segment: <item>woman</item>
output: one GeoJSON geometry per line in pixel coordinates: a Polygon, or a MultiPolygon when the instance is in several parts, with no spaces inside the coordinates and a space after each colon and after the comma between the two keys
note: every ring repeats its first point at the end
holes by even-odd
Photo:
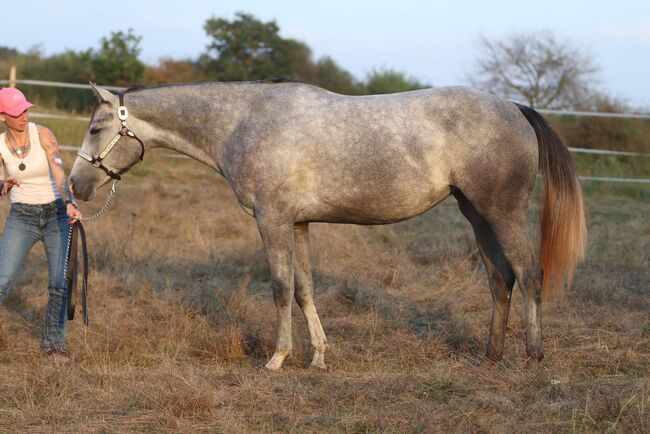
{"type": "Polygon", "coordinates": [[[0,244],[0,303],[4,300],[31,247],[39,240],[43,241],[48,262],[49,274],[48,284],[49,294],[45,320],[45,333],[41,348],[48,354],[69,355],[65,340],[67,313],[67,293],[63,271],[67,244],[68,225],[81,217],[69,189],[55,136],[48,128],[28,122],[27,110],[33,106],[20,91],[14,88],[2,88],[0,92],[0,120],[5,124],[6,132],[0,135],[0,155],[6,177],[2,185],[2,195],[9,193],[11,206],[0,244]]]}

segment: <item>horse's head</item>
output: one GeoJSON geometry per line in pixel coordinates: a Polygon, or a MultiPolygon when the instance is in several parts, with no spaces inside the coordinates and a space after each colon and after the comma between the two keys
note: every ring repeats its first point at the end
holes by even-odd
{"type": "Polygon", "coordinates": [[[143,143],[129,127],[133,118],[129,117],[128,110],[124,105],[123,95],[118,96],[91,83],[93,91],[97,98],[97,103],[94,110],[80,150],[73,166],[70,176],[70,184],[76,198],[83,200],[90,200],[94,197],[97,188],[107,183],[112,179],[120,179],[121,175],[142,159],[144,152],[143,143]]]}

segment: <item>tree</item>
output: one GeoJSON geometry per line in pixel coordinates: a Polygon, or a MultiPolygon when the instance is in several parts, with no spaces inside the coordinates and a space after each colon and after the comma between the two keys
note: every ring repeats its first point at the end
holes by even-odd
{"type": "Polygon", "coordinates": [[[584,103],[589,97],[598,69],[591,57],[569,43],[558,41],[552,32],[539,32],[535,33],[515,33],[501,40],[481,38],[479,44],[483,54],[477,61],[477,71],[467,79],[475,87],[509,98],[525,102],[532,107],[545,108],[573,108],[584,103]]]}
{"type": "Polygon", "coordinates": [[[206,52],[202,55],[198,62],[204,69],[208,78],[223,81],[238,81],[285,77],[311,82],[333,91],[348,94],[358,94],[365,93],[363,86],[348,72],[341,68],[329,57],[323,57],[317,62],[312,61],[312,51],[305,43],[280,36],[280,29],[275,21],[263,22],[248,14],[239,11],[233,21],[221,18],[212,18],[206,21],[204,28],[211,40],[206,52]]]}
{"type": "Polygon", "coordinates": [[[117,32],[111,32],[110,37],[105,37],[100,40],[100,48],[92,53],[92,63],[93,79],[98,82],[113,85],[119,85],[124,86],[139,82],[144,76],[145,66],[138,58],[141,51],[139,45],[142,38],[134,34],[131,28],[125,33],[121,31],[117,32]]]}
{"type": "Polygon", "coordinates": [[[187,83],[205,81],[206,77],[205,73],[195,62],[188,60],[178,60],[170,58],[162,58],[157,66],[151,66],[146,68],[143,80],[145,84],[176,83],[187,83]]]}
{"type": "Polygon", "coordinates": [[[212,18],[206,21],[204,28],[206,32],[212,39],[203,58],[208,73],[218,80],[228,81],[237,80],[255,80],[292,74],[308,67],[310,62],[311,50],[304,44],[294,40],[282,38],[279,34],[279,28],[275,21],[263,22],[248,14],[239,12],[233,21],[220,18],[212,18]]]}
{"type": "MultiPolygon", "coordinates": [[[[49,80],[58,81],[60,76],[60,69],[51,67],[46,56],[44,54],[41,45],[34,45],[26,52],[19,52],[13,57],[7,59],[8,65],[14,65],[17,67],[18,79],[42,79],[47,76],[49,80]],[[47,75],[51,73],[54,75],[47,75]]],[[[61,89],[52,88],[19,84],[21,91],[25,92],[29,99],[37,105],[54,105],[58,94],[60,93],[61,89]]]]}
{"type": "Polygon", "coordinates": [[[315,75],[312,79],[315,83],[324,88],[334,92],[350,95],[357,95],[366,93],[364,85],[360,83],[347,71],[338,66],[336,62],[330,57],[324,56],[315,64],[315,75]]]}
{"type": "Polygon", "coordinates": [[[369,94],[381,94],[402,92],[430,87],[430,85],[421,83],[415,78],[406,76],[405,73],[389,69],[374,69],[367,75],[366,88],[369,94]]]}
{"type": "Polygon", "coordinates": [[[17,57],[19,54],[18,50],[15,49],[10,47],[4,46],[0,46],[0,60],[11,59],[17,57]]]}
{"type": "MultiPolygon", "coordinates": [[[[93,54],[91,48],[83,51],[77,52],[71,50],[67,50],[63,53],[50,56],[43,61],[39,68],[32,72],[36,78],[47,77],[48,80],[75,83],[86,83],[93,74],[92,58],[93,54]]],[[[50,88],[46,87],[38,90],[40,95],[47,100],[49,99],[49,105],[54,105],[60,108],[71,111],[83,111],[94,104],[94,99],[93,95],[85,90],[77,89],[50,88]]]]}
{"type": "Polygon", "coordinates": [[[13,66],[18,62],[16,62],[20,55],[19,51],[13,48],[5,46],[0,46],[0,76],[2,80],[8,78],[10,69],[13,66]]]}

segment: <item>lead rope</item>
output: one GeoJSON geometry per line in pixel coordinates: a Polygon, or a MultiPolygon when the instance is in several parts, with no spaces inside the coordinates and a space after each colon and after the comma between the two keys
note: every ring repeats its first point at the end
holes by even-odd
{"type": "Polygon", "coordinates": [[[76,256],[75,258],[75,262],[70,268],[71,250],[72,252],[75,225],[69,223],[68,228],[68,235],[64,266],[64,278],[67,296],[67,316],[69,321],[74,319],[76,300],[76,281],[75,277],[76,265],[76,256]]]}
{"type": "Polygon", "coordinates": [[[85,233],[83,226],[81,222],[93,221],[97,219],[106,212],[111,202],[116,191],[115,187],[117,180],[113,180],[107,199],[101,208],[92,216],[80,218],[75,224],[69,224],[64,266],[64,277],[67,288],[67,314],[69,321],[74,319],[77,291],[76,292],[77,278],[76,276],[77,268],[75,229],[78,231],[82,239],[82,246],[84,270],[82,284],[82,307],[83,321],[86,326],[88,325],[87,287],[88,265],[87,247],[85,233]],[[70,266],[71,256],[73,249],[75,257],[71,268],[70,266]]]}
{"type": "Polygon", "coordinates": [[[66,288],[67,298],[67,316],[69,321],[74,319],[76,300],[76,281],[75,277],[76,265],[76,256],[75,259],[75,263],[70,267],[71,252],[73,247],[74,230],[76,224],[68,224],[68,234],[63,274],[66,288]]]}

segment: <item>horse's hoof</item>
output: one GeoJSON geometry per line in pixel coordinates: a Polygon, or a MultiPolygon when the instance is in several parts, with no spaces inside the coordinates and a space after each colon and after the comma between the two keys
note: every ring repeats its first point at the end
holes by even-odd
{"type": "Polygon", "coordinates": [[[265,368],[272,371],[276,371],[280,369],[281,368],[281,364],[278,364],[271,361],[269,361],[265,366],[265,368]]]}
{"type": "Polygon", "coordinates": [[[269,360],[265,366],[265,368],[274,371],[276,371],[280,369],[285,358],[287,357],[288,353],[286,354],[280,354],[276,352],[273,357],[269,360]]]}
{"type": "Polygon", "coordinates": [[[322,370],[327,370],[327,367],[323,360],[313,360],[310,365],[310,368],[316,368],[322,370]]]}

